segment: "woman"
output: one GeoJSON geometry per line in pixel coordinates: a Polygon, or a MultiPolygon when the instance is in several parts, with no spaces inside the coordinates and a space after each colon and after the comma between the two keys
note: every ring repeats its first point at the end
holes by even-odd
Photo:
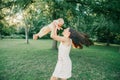
{"type": "Polygon", "coordinates": [[[66,80],[71,77],[72,65],[71,60],[69,56],[70,51],[71,49],[71,47],[72,43],[74,47],[77,48],[83,48],[82,45],[83,44],[87,46],[91,45],[92,44],[87,35],[80,33],[70,28],[68,28],[64,29],[63,34],[62,32],[63,36],[61,36],[57,35],[57,30],[58,28],[56,27],[52,29],[51,34],[51,38],[53,38],[55,40],[60,42],[60,44],[58,50],[58,60],[54,71],[52,76],[50,80],[58,80],[59,77],[61,80],[66,80]]]}

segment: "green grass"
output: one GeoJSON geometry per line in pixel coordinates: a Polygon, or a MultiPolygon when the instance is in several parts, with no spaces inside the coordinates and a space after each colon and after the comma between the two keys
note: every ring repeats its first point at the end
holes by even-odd
{"type": "MultiPolygon", "coordinates": [[[[40,40],[34,41],[36,40],[30,40],[30,44],[26,45],[25,40],[19,39],[10,40],[12,39],[7,39],[5,40],[0,40],[0,80],[49,80],[49,79],[52,74],[53,70],[54,70],[57,59],[57,52],[56,50],[52,50],[51,47],[52,41],[50,40],[40,40]]],[[[72,73],[73,73],[71,78],[68,80],[119,80],[120,78],[120,53],[118,53],[118,46],[112,46],[108,47],[101,45],[93,45],[95,46],[87,47],[83,47],[85,48],[80,50],[78,49],[72,49],[71,52],[70,56],[72,61],[73,66],[72,73]]]]}

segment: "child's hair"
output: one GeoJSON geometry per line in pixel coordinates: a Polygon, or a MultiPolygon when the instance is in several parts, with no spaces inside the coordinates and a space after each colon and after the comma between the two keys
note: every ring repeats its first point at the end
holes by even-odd
{"type": "Polygon", "coordinates": [[[63,25],[64,23],[64,22],[63,18],[58,18],[58,20],[57,18],[58,22],[62,23],[60,24],[63,25]]]}
{"type": "Polygon", "coordinates": [[[84,47],[81,45],[84,45],[88,47],[89,46],[93,44],[93,43],[89,38],[87,34],[83,33],[81,33],[75,30],[70,28],[69,30],[70,34],[69,38],[73,39],[72,40],[73,46],[76,48],[82,49],[84,47]]]}

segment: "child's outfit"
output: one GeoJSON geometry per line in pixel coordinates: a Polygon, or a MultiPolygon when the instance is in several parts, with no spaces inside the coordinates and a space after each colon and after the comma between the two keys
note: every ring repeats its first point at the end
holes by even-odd
{"type": "Polygon", "coordinates": [[[46,26],[45,26],[42,28],[41,29],[38,34],[40,38],[49,33],[52,29],[53,28],[56,26],[58,26],[58,22],[59,21],[55,20],[53,22],[46,26]]]}

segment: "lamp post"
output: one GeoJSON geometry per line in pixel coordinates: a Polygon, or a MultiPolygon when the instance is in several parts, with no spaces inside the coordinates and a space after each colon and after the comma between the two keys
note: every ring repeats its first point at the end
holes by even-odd
{"type": "Polygon", "coordinates": [[[79,9],[80,3],[77,3],[76,8],[77,11],[79,11],[79,9]]]}
{"type": "Polygon", "coordinates": [[[78,29],[77,27],[81,26],[80,25],[80,18],[79,14],[80,8],[79,10],[80,4],[81,3],[77,3],[76,5],[76,9],[78,16],[78,23],[77,21],[78,26],[75,28],[78,29]]]}

